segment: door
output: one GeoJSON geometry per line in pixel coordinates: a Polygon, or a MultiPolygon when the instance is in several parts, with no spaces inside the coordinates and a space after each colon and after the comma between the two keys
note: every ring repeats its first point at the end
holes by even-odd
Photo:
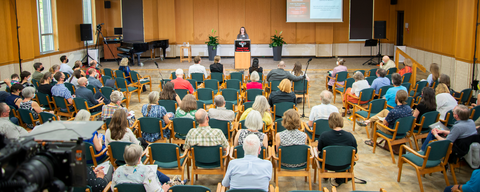
{"type": "Polygon", "coordinates": [[[397,11],[397,36],[396,45],[398,46],[402,46],[403,44],[404,25],[404,11],[397,11]]]}

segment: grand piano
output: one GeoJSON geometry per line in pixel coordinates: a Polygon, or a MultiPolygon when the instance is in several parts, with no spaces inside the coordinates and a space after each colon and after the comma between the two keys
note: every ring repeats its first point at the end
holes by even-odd
{"type": "Polygon", "coordinates": [[[140,55],[144,52],[148,51],[149,50],[153,50],[151,54],[151,58],[153,59],[155,55],[155,49],[158,48],[162,48],[163,52],[163,58],[165,58],[166,54],[166,50],[169,46],[169,40],[167,39],[154,39],[156,40],[134,41],[123,41],[121,42],[121,46],[117,47],[118,52],[119,51],[123,53],[121,53],[116,54],[121,58],[125,57],[129,58],[131,64],[134,65],[135,55],[137,56],[137,65],[141,65],[140,59],[140,55]]]}

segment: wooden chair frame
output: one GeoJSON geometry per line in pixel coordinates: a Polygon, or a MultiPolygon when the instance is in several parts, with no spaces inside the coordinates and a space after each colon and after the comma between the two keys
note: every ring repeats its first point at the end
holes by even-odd
{"type": "Polygon", "coordinates": [[[312,190],[310,167],[311,161],[315,158],[312,155],[311,146],[308,153],[307,154],[307,162],[305,170],[297,170],[293,171],[289,170],[282,170],[281,167],[281,149],[279,149],[278,156],[278,158],[275,154],[275,150],[272,145],[271,147],[269,147],[270,151],[269,153],[271,156],[274,168],[275,187],[278,188],[279,186],[278,177],[281,176],[305,176],[305,182],[307,182],[308,180],[309,186],[309,190],[312,190]]]}
{"type": "Polygon", "coordinates": [[[392,161],[395,165],[395,158],[393,152],[392,145],[402,144],[408,142],[411,147],[412,145],[410,138],[410,137],[408,133],[412,133],[414,129],[415,125],[415,122],[412,123],[410,130],[405,137],[400,139],[390,139],[379,133],[377,133],[377,125],[381,126],[386,129],[392,132],[393,132],[392,137],[392,138],[396,138],[398,127],[400,122],[397,121],[395,125],[395,129],[392,129],[387,126],[383,125],[380,121],[376,121],[374,126],[373,143],[373,153],[375,153],[377,142],[376,143],[378,136],[379,136],[384,139],[385,139],[389,147],[390,154],[391,154],[392,161]]]}
{"type": "Polygon", "coordinates": [[[198,180],[198,174],[215,175],[223,175],[223,177],[225,177],[225,173],[227,169],[228,157],[229,156],[228,149],[226,150],[226,154],[222,156],[223,152],[223,148],[219,146],[220,160],[220,168],[212,169],[202,168],[198,168],[196,165],[194,148],[192,147],[188,150],[192,151],[189,154],[188,158],[190,158],[192,162],[191,179],[191,185],[195,184],[194,183],[195,178],[196,179],[198,180]]]}
{"type": "Polygon", "coordinates": [[[326,158],[326,150],[323,150],[322,154],[322,158],[319,158],[318,154],[318,150],[316,146],[313,151],[314,159],[315,157],[315,163],[312,163],[312,164],[314,171],[314,183],[315,183],[317,175],[317,167],[318,169],[318,175],[319,189],[323,188],[322,187],[322,178],[351,178],[352,188],[354,192],[355,190],[355,182],[354,169],[355,161],[358,161],[358,157],[355,150],[352,151],[352,158],[351,162],[350,167],[346,172],[328,172],[328,170],[325,170],[325,163],[324,159],[326,158]]]}
{"type": "MultiPolygon", "coordinates": [[[[189,151],[187,150],[181,157],[180,155],[180,151],[179,147],[176,147],[177,167],[178,168],[173,168],[169,169],[163,168],[158,167],[157,171],[160,171],[165,174],[177,175],[181,175],[181,180],[183,181],[184,179],[185,171],[187,171],[187,178],[190,179],[189,166],[189,155],[188,157],[189,151]],[[184,162],[180,163],[181,158],[185,158],[184,162]]],[[[147,161],[148,163],[153,165],[155,161],[152,157],[152,151],[150,146],[147,147],[148,152],[147,157],[147,161]]]]}
{"type": "MultiPolygon", "coordinates": [[[[355,131],[356,121],[357,118],[359,118],[363,120],[363,121],[368,120],[371,116],[372,103],[370,103],[368,109],[366,109],[358,105],[354,105],[353,111],[352,113],[353,131],[355,131]],[[359,111],[357,110],[368,111],[368,113],[367,118],[362,117],[364,116],[359,115],[355,112],[359,111]]],[[[365,129],[367,136],[368,139],[371,139],[370,136],[368,129],[369,129],[368,126],[365,126],[365,129]]],[[[383,109],[385,109],[387,106],[387,102],[385,102],[384,105],[383,109]]],[[[372,126],[371,124],[370,126],[372,126]]]]}
{"type": "MultiPolygon", "coordinates": [[[[414,129],[413,132],[410,134],[414,137],[413,138],[417,151],[420,150],[418,143],[418,140],[421,139],[422,139],[427,137],[429,133],[420,133],[422,132],[422,128],[425,120],[425,116],[423,116],[420,123],[415,123],[415,126],[419,128],[417,133],[414,129]]],[[[440,115],[438,112],[435,122],[438,122],[439,120],[440,115]]]]}

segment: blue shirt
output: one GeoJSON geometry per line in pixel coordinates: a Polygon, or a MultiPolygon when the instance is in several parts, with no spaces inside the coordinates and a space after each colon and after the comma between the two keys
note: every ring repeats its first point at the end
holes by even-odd
{"type": "Polygon", "coordinates": [[[395,123],[397,119],[409,116],[412,116],[412,110],[409,105],[398,105],[400,106],[396,106],[391,110],[389,112],[385,119],[388,123],[388,127],[393,129],[395,125],[395,123]]]}
{"type": "Polygon", "coordinates": [[[52,87],[51,91],[53,96],[64,97],[62,98],[68,99],[73,98],[70,91],[69,91],[67,87],[62,83],[63,84],[56,84],[56,85],[52,87]]]}
{"type": "Polygon", "coordinates": [[[89,85],[91,85],[98,89],[99,91],[103,85],[102,84],[99,80],[94,77],[90,76],[89,76],[87,80],[88,80],[89,85]]]}
{"type": "Polygon", "coordinates": [[[472,175],[469,181],[464,185],[462,185],[462,191],[467,192],[473,192],[478,191],[479,188],[480,190],[480,169],[477,169],[472,172],[472,175]]]}
{"type": "Polygon", "coordinates": [[[469,120],[460,120],[456,121],[450,130],[451,130],[446,139],[451,141],[452,143],[456,141],[454,140],[466,138],[473,135],[476,135],[477,133],[476,127],[474,121],[471,119],[467,119],[469,120]]]}
{"type": "Polygon", "coordinates": [[[396,105],[395,99],[397,91],[402,90],[406,91],[408,94],[408,90],[403,86],[399,86],[397,87],[393,87],[389,88],[385,95],[384,96],[387,101],[387,104],[393,107],[397,106],[396,105]]]}
{"type": "Polygon", "coordinates": [[[239,159],[235,159],[230,162],[227,169],[225,176],[222,181],[222,185],[228,187],[231,189],[261,189],[265,191],[268,191],[269,182],[272,176],[272,165],[270,161],[260,159],[256,156],[250,155],[245,155],[244,158],[239,159]]]}
{"type": "Polygon", "coordinates": [[[384,86],[390,85],[390,80],[388,78],[384,77],[379,77],[375,79],[372,83],[371,88],[373,88],[377,94],[379,93],[379,89],[384,86]]]}

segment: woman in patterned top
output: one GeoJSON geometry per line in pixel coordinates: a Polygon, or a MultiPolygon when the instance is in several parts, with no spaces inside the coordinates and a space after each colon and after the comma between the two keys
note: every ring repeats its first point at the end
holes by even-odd
{"type": "MultiPolygon", "coordinates": [[[[151,92],[148,97],[149,103],[144,105],[143,106],[141,110],[141,111],[144,117],[152,117],[162,119],[162,127],[165,127],[170,121],[170,119],[174,117],[174,113],[167,113],[166,109],[162,106],[158,105],[159,96],[159,92],[155,91],[151,92]]],[[[160,133],[148,133],[142,132],[142,137],[146,140],[150,142],[153,142],[159,139],[160,139],[160,133]]],[[[162,132],[164,132],[164,136],[166,137],[170,135],[170,129],[166,129],[162,132]]]]}
{"type": "Polygon", "coordinates": [[[267,147],[268,145],[268,137],[263,133],[261,131],[263,127],[263,122],[261,116],[261,115],[258,111],[252,110],[248,115],[245,120],[245,125],[248,129],[242,129],[240,130],[239,134],[237,134],[234,140],[234,146],[243,145],[243,143],[246,137],[251,134],[258,136],[262,145],[262,146],[267,147]]]}
{"type": "MultiPolygon", "coordinates": [[[[124,97],[123,93],[118,91],[113,91],[110,96],[111,103],[107,105],[103,105],[102,109],[102,113],[101,116],[103,120],[105,120],[109,118],[112,118],[113,115],[117,109],[122,109],[126,112],[127,116],[131,116],[130,115],[127,109],[128,108],[123,107],[121,104],[124,97]]],[[[130,126],[132,126],[135,118],[132,115],[132,117],[128,119],[129,125],[130,126]]]]}
{"type": "MultiPolygon", "coordinates": [[[[20,101],[19,109],[25,109],[31,111],[32,115],[34,119],[38,119],[38,114],[43,111],[42,110],[38,103],[32,100],[35,96],[35,88],[31,87],[27,87],[22,90],[22,94],[24,98],[24,99],[21,103],[20,101]]],[[[27,127],[31,129],[36,125],[31,124],[27,124],[27,127]]]]}
{"type": "MultiPolygon", "coordinates": [[[[289,109],[284,113],[282,123],[282,125],[287,129],[283,131],[276,134],[276,151],[278,154],[278,150],[280,146],[281,146],[303,145],[307,144],[307,134],[299,130],[301,127],[301,122],[299,114],[293,109],[289,109]]],[[[303,166],[307,163],[305,162],[306,163],[294,164],[288,164],[282,163],[282,166],[291,167],[299,167],[303,166]]]]}
{"type": "Polygon", "coordinates": [[[177,109],[175,113],[175,117],[178,118],[190,118],[194,119],[195,118],[195,114],[197,110],[197,104],[195,96],[194,96],[191,94],[187,94],[183,99],[180,105],[177,109]]]}

